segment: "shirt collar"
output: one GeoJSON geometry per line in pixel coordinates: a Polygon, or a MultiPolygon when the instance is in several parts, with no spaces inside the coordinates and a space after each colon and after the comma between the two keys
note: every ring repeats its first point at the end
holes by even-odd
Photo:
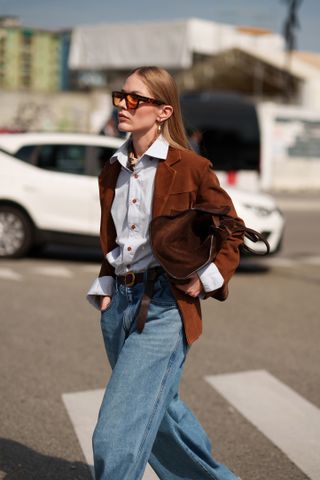
{"type": "MultiPolygon", "coordinates": [[[[156,158],[164,161],[167,157],[169,147],[168,143],[161,134],[152,144],[146,152],[145,152],[143,156],[147,155],[150,157],[156,158]]],[[[126,165],[128,156],[127,147],[128,149],[128,143],[131,141],[129,137],[112,156],[110,159],[111,164],[118,160],[122,165],[126,165]]]]}

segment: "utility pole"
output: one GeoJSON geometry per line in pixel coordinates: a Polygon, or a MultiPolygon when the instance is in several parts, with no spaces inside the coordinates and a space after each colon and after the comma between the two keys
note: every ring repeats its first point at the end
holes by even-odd
{"type": "Polygon", "coordinates": [[[283,27],[283,33],[286,44],[286,78],[286,93],[285,95],[288,101],[292,98],[294,91],[294,87],[292,79],[290,72],[291,68],[291,63],[292,53],[297,47],[296,30],[300,28],[300,24],[297,11],[301,4],[303,0],[281,0],[288,5],[288,13],[287,17],[284,22],[283,27]]]}

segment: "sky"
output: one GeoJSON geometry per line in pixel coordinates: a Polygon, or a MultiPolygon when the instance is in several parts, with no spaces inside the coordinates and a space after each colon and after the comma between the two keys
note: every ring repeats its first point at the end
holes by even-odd
{"type": "MultiPolygon", "coordinates": [[[[82,25],[110,22],[136,22],[179,19],[198,18],[236,25],[252,25],[265,28],[269,28],[276,32],[281,33],[283,24],[287,11],[288,0],[133,0],[0,0],[0,16],[7,15],[16,15],[20,17],[24,26],[54,29],[59,28],[67,28],[82,25]]],[[[298,49],[320,52],[320,37],[319,33],[320,21],[320,0],[303,0],[298,11],[301,27],[297,32],[298,49]]]]}

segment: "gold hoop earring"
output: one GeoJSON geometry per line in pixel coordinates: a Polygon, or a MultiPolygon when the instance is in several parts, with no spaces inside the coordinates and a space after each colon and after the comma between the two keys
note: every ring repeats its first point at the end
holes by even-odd
{"type": "Polygon", "coordinates": [[[157,134],[160,135],[162,130],[162,126],[160,122],[157,126],[157,134]]]}

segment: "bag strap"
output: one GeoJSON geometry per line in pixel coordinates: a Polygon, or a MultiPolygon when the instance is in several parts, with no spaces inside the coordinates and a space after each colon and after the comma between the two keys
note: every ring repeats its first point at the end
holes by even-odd
{"type": "Polygon", "coordinates": [[[206,209],[206,205],[201,208],[194,207],[192,210],[196,210],[204,213],[208,213],[212,215],[213,227],[212,225],[213,230],[216,229],[223,231],[226,236],[236,233],[239,233],[254,243],[261,242],[265,244],[266,248],[266,252],[258,252],[249,247],[243,242],[242,248],[246,251],[252,254],[263,256],[270,254],[270,247],[269,243],[263,236],[263,235],[255,230],[245,226],[232,217],[228,215],[230,208],[229,206],[224,206],[218,209],[212,209],[209,205],[206,209]]]}
{"type": "Polygon", "coordinates": [[[259,241],[264,243],[266,247],[266,251],[264,252],[258,252],[253,249],[249,247],[244,243],[243,242],[242,248],[246,251],[253,254],[262,256],[266,255],[270,253],[270,246],[268,241],[264,238],[262,234],[258,232],[253,229],[246,227],[245,228],[244,236],[250,240],[251,241],[255,243],[259,242],[259,241]]]}

